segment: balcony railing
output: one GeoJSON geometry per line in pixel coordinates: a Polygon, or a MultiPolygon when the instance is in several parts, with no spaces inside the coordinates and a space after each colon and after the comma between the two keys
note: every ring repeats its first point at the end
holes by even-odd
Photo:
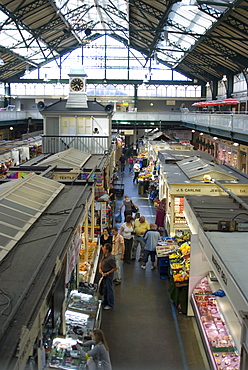
{"type": "Polygon", "coordinates": [[[225,131],[248,135],[248,115],[244,114],[213,114],[189,113],[187,114],[182,114],[182,122],[212,128],[220,129],[225,131]]]}
{"type": "Polygon", "coordinates": [[[110,149],[111,145],[111,137],[95,136],[55,136],[43,135],[42,138],[42,149],[43,153],[52,153],[52,154],[66,150],[70,148],[74,148],[84,152],[87,152],[93,154],[102,154],[110,149]]]}

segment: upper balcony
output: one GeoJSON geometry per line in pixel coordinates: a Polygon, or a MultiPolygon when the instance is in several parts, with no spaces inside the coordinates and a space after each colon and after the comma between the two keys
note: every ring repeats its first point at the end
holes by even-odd
{"type": "MultiPolygon", "coordinates": [[[[187,113],[171,112],[115,112],[112,118],[113,126],[120,129],[131,128],[151,128],[151,125],[162,128],[168,125],[179,124],[184,125],[189,128],[204,132],[216,136],[221,136],[231,140],[238,141],[248,145],[248,114],[215,114],[192,112],[187,113]]],[[[28,119],[43,119],[42,115],[36,110],[30,110],[28,111],[0,111],[0,123],[5,126],[12,124],[14,120],[17,125],[19,120],[20,121],[28,119]]]]}

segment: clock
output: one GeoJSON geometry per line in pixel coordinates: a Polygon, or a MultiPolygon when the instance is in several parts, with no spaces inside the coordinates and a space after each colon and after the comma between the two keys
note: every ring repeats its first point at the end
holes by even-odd
{"type": "Polygon", "coordinates": [[[70,86],[73,91],[78,92],[82,90],[83,90],[84,86],[84,81],[80,78],[73,78],[70,83],[70,86]]]}

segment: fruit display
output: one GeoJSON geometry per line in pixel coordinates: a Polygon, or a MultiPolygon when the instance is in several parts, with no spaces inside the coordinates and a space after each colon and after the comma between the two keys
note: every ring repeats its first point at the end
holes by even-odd
{"type": "Polygon", "coordinates": [[[68,370],[81,370],[86,369],[86,358],[80,355],[80,354],[77,350],[73,350],[74,346],[77,344],[76,340],[69,338],[55,338],[53,341],[51,355],[49,362],[49,368],[52,368],[68,370]]]}
{"type": "Polygon", "coordinates": [[[138,180],[139,179],[141,181],[150,180],[152,179],[152,175],[153,169],[151,165],[150,166],[143,168],[142,169],[139,174],[138,180]]]}
{"type": "Polygon", "coordinates": [[[190,260],[190,242],[185,242],[180,245],[180,247],[178,246],[177,250],[172,253],[169,255],[170,267],[173,275],[173,279],[175,283],[180,283],[185,282],[189,280],[190,260]]]}
{"type": "Polygon", "coordinates": [[[239,370],[240,357],[232,337],[229,332],[228,328],[222,315],[215,297],[212,293],[207,278],[204,278],[195,288],[193,292],[193,301],[199,313],[202,329],[205,332],[209,347],[211,351],[215,365],[217,370],[239,370]]]}

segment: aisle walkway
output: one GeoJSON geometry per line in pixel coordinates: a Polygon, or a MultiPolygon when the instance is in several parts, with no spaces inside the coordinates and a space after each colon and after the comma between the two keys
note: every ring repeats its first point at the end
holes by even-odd
{"type": "MultiPolygon", "coordinates": [[[[115,308],[110,311],[103,311],[102,324],[101,328],[105,332],[110,349],[110,353],[114,370],[207,370],[206,361],[202,357],[198,342],[201,343],[200,338],[196,336],[194,328],[194,319],[177,313],[169,298],[168,291],[169,284],[168,280],[161,280],[157,270],[151,271],[149,261],[145,271],[140,268],[140,264],[137,260],[130,265],[124,263],[123,270],[123,280],[121,285],[115,287],[115,308]]],[[[139,206],[141,215],[144,215],[149,223],[155,220],[155,211],[152,203],[148,202],[147,195],[139,196],[137,190],[137,185],[133,185],[132,178],[128,173],[128,167],[123,179],[125,185],[124,194],[128,194],[133,201],[139,206]]],[[[116,208],[116,214],[118,212],[122,199],[117,199],[116,208]]]]}

